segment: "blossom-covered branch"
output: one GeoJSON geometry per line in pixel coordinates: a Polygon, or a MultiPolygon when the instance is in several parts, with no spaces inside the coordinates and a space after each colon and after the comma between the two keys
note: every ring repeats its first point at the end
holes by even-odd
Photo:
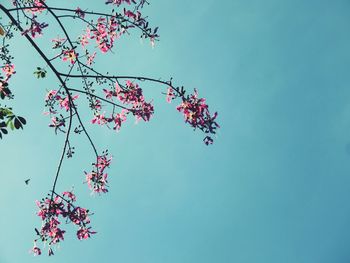
{"type": "MultiPolygon", "coordinates": [[[[141,76],[118,76],[99,71],[95,66],[96,57],[100,54],[106,54],[114,50],[120,38],[134,30],[139,32],[141,38],[150,40],[152,47],[159,38],[158,27],[153,29],[142,13],[142,9],[148,2],[144,0],[108,0],[104,3],[112,7],[111,13],[107,13],[85,10],[79,7],[75,9],[49,6],[45,0],[10,0],[12,7],[7,8],[0,3],[0,9],[8,19],[7,24],[0,22],[0,35],[4,38],[0,54],[2,75],[0,77],[0,99],[12,99],[13,95],[9,86],[9,80],[16,72],[9,46],[11,40],[18,31],[26,39],[45,63],[45,67],[37,67],[33,74],[38,78],[45,78],[50,72],[57,78],[57,87],[48,91],[44,99],[46,109],[45,114],[50,117],[49,127],[53,128],[56,133],[65,133],[65,138],[51,189],[47,196],[37,203],[39,210],[38,215],[42,221],[42,229],[35,229],[36,235],[32,252],[36,255],[41,255],[41,249],[38,245],[39,241],[48,245],[48,254],[53,255],[55,245],[64,240],[65,231],[61,227],[62,220],[78,226],[77,239],[86,239],[97,232],[91,230],[89,211],[74,204],[76,200],[75,194],[70,190],[59,194],[56,189],[65,157],[70,158],[74,155],[71,134],[84,134],[89,142],[95,156],[91,168],[83,172],[85,180],[92,193],[102,194],[108,192],[108,169],[111,165],[112,157],[107,150],[100,152],[88,132],[87,125],[83,121],[77,107],[83,95],[88,99],[91,112],[90,124],[105,126],[118,132],[132,116],[138,121],[150,121],[154,114],[153,101],[145,97],[143,89],[148,83],[157,84],[164,89],[165,101],[169,103],[178,99],[177,111],[183,115],[184,119],[192,128],[201,130],[205,135],[203,140],[206,145],[213,144],[213,138],[219,126],[216,121],[217,113],[211,113],[205,99],[199,96],[196,88],[192,94],[187,92],[183,86],[174,85],[172,79],[165,81],[160,79],[141,76]],[[44,51],[35,40],[39,37],[45,38],[45,32],[52,29],[61,34],[56,38],[47,40],[53,46],[50,52],[44,51]],[[78,21],[82,27],[82,33],[71,32],[66,24],[68,18],[78,21]],[[75,84],[78,79],[81,84],[75,84]]],[[[11,108],[0,106],[0,138],[7,133],[7,127],[19,129],[26,125],[26,119],[14,114],[11,108]]]]}

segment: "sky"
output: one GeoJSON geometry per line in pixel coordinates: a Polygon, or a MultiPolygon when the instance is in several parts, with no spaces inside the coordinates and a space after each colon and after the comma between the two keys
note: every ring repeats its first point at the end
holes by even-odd
{"type": "MultiPolygon", "coordinates": [[[[35,262],[61,262],[186,263],[202,262],[241,263],[345,263],[350,261],[350,105],[349,45],[350,2],[346,0],[325,1],[275,0],[170,1],[153,1],[144,9],[152,25],[159,26],[160,40],[153,50],[148,42],[141,43],[136,34],[119,42],[115,52],[97,61],[96,67],[117,74],[139,75],[165,79],[172,77],[177,85],[183,85],[189,90],[197,88],[200,95],[206,98],[211,110],[219,112],[220,130],[214,144],[208,148],[202,142],[203,135],[187,126],[173,104],[167,104],[161,93],[165,87],[143,83],[144,92],[155,101],[155,117],[148,123],[129,123],[118,133],[103,127],[87,126],[99,150],[109,149],[114,158],[109,173],[109,194],[92,197],[84,182],[84,173],[93,161],[93,152],[84,136],[73,136],[76,153],[73,159],[66,160],[58,183],[59,192],[74,187],[80,205],[94,212],[91,225],[98,233],[86,241],[76,240],[74,228],[67,224],[65,239],[53,257],[29,255],[35,235],[34,227],[40,227],[40,219],[36,214],[35,200],[44,197],[51,188],[64,139],[62,135],[57,135],[48,127],[49,119],[43,115],[45,91],[58,87],[51,71],[46,80],[38,80],[33,76],[36,66],[46,66],[23,37],[17,36],[11,43],[16,62],[16,74],[11,81],[16,98],[11,104],[19,115],[26,117],[28,123],[23,131],[15,131],[0,141],[1,188],[0,195],[0,263],[35,262]],[[28,186],[24,182],[26,178],[32,179],[28,186]]],[[[105,10],[104,1],[75,1],[61,0],[61,6],[88,8],[92,10],[105,10]]],[[[76,23],[65,21],[72,31],[77,29],[76,23]]],[[[92,117],[85,110],[84,120],[87,124],[92,117]]],[[[39,43],[45,48],[45,41],[38,39],[39,43]]],[[[10,1],[0,0],[7,7],[10,1]]]]}

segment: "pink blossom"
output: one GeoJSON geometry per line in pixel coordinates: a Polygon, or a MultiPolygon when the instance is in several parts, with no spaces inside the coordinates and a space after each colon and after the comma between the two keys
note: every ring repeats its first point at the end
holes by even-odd
{"type": "Polygon", "coordinates": [[[74,193],[71,191],[66,191],[62,193],[63,196],[67,196],[67,198],[69,198],[72,202],[76,201],[76,197],[74,193]]]}
{"type": "Polygon", "coordinates": [[[96,42],[98,47],[102,53],[106,53],[107,52],[113,47],[115,39],[120,35],[116,31],[121,30],[119,25],[116,20],[116,17],[112,16],[107,22],[106,18],[102,17],[97,18],[96,26],[92,29],[91,30],[92,36],[89,38],[94,39],[95,39],[96,42]]]}
{"type": "Polygon", "coordinates": [[[45,101],[47,101],[52,100],[57,94],[58,93],[57,90],[51,90],[46,94],[45,101]]]}
{"type": "Polygon", "coordinates": [[[64,210],[64,206],[60,197],[57,196],[52,200],[48,198],[47,198],[44,200],[40,201],[36,201],[36,203],[39,209],[37,215],[42,218],[42,220],[49,218],[54,215],[57,216],[61,214],[64,210]]]}
{"type": "MultiPolygon", "coordinates": [[[[68,97],[67,95],[64,99],[60,98],[59,99],[58,98],[60,107],[66,109],[66,111],[69,111],[70,107],[69,95],[68,97]]],[[[72,102],[73,104],[73,101],[77,99],[80,96],[78,95],[74,95],[76,96],[71,96],[72,102]]]]}
{"type": "Polygon", "coordinates": [[[107,176],[109,176],[105,173],[97,172],[93,171],[89,173],[86,173],[85,171],[86,178],[86,182],[87,182],[90,189],[95,193],[104,193],[108,192],[107,188],[107,176]]]}
{"type": "Polygon", "coordinates": [[[92,64],[94,61],[96,54],[96,53],[95,51],[92,55],[88,55],[87,63],[88,65],[92,65],[92,64]]]}
{"type": "Polygon", "coordinates": [[[38,247],[37,246],[35,241],[34,244],[34,245],[31,251],[34,255],[34,256],[38,256],[42,254],[40,253],[42,253],[40,248],[38,247]]]}
{"type": "Polygon", "coordinates": [[[88,228],[84,227],[80,227],[78,231],[77,232],[77,238],[80,240],[84,239],[88,239],[89,238],[91,234],[96,234],[96,232],[94,231],[90,231],[91,227],[88,228]]]}
{"type": "Polygon", "coordinates": [[[31,34],[32,38],[35,38],[42,35],[42,29],[47,27],[49,25],[45,23],[40,23],[38,22],[33,18],[31,22],[31,24],[30,28],[27,29],[22,32],[22,35],[29,33],[31,34]]]}
{"type": "MultiPolygon", "coordinates": [[[[181,104],[177,106],[177,110],[183,114],[186,123],[189,123],[193,128],[197,128],[201,130],[206,133],[212,134],[216,134],[216,129],[220,127],[218,123],[215,120],[218,115],[216,111],[213,115],[210,114],[208,106],[204,98],[198,98],[198,93],[195,89],[194,93],[186,97],[182,95],[182,100],[183,100],[181,104]]],[[[203,139],[206,145],[212,144],[213,142],[212,137],[208,136],[203,139]]]]}
{"type": "Polygon", "coordinates": [[[103,125],[107,123],[108,122],[104,115],[105,114],[95,114],[93,119],[91,121],[92,124],[96,124],[103,125]]]}
{"type": "Polygon", "coordinates": [[[122,102],[127,104],[132,103],[134,104],[139,102],[144,101],[144,96],[143,98],[142,89],[137,85],[139,84],[135,84],[128,80],[127,79],[126,84],[127,89],[125,90],[120,89],[119,84],[117,87],[116,85],[118,99],[122,102]]]}
{"type": "Polygon", "coordinates": [[[107,187],[107,182],[108,184],[107,178],[108,174],[104,172],[105,169],[109,167],[112,159],[112,157],[108,157],[108,152],[106,151],[101,155],[97,156],[97,158],[96,163],[93,163],[93,171],[89,173],[85,172],[86,180],[87,184],[88,182],[88,186],[92,191],[94,193],[104,193],[108,192],[107,187]]]}
{"type": "Polygon", "coordinates": [[[70,61],[71,64],[74,64],[78,55],[75,51],[76,50],[66,50],[63,52],[63,56],[62,60],[65,61],[70,61]]]}
{"type": "Polygon", "coordinates": [[[7,81],[13,74],[17,73],[15,71],[15,66],[12,64],[5,64],[7,65],[3,66],[2,70],[5,74],[6,78],[7,81]]]}
{"type": "Polygon", "coordinates": [[[59,219],[66,218],[66,223],[71,222],[79,227],[80,234],[78,236],[79,239],[85,239],[96,232],[91,231],[89,226],[90,222],[88,210],[84,208],[75,206],[72,204],[76,201],[76,197],[72,191],[66,191],[62,193],[62,197],[67,197],[68,200],[57,195],[52,199],[48,197],[36,202],[39,209],[38,215],[43,220],[41,230],[35,229],[36,232],[39,237],[35,241],[32,251],[35,255],[41,255],[41,250],[36,246],[36,241],[40,240],[41,241],[48,244],[49,248],[48,250],[49,256],[53,255],[52,245],[58,244],[59,242],[64,240],[64,235],[66,231],[60,228],[61,223],[59,219]]]}
{"type": "Polygon", "coordinates": [[[60,127],[65,126],[65,124],[64,120],[60,119],[57,117],[52,117],[51,120],[51,124],[50,122],[49,127],[59,128],[60,127]]]}
{"type": "Polygon", "coordinates": [[[141,13],[138,11],[135,13],[130,10],[126,10],[124,7],[124,15],[127,17],[131,18],[135,20],[139,20],[141,16],[141,13]]]}
{"type": "Polygon", "coordinates": [[[167,90],[166,100],[168,103],[172,103],[170,102],[176,97],[174,91],[170,86],[167,90]]]}
{"type": "Polygon", "coordinates": [[[122,123],[124,123],[125,122],[127,118],[126,113],[127,115],[128,110],[123,109],[120,113],[116,113],[113,119],[113,120],[115,124],[116,125],[112,128],[115,130],[119,131],[121,127],[122,123]]]}
{"type": "Polygon", "coordinates": [[[101,173],[103,172],[105,168],[109,167],[112,160],[112,157],[109,157],[109,159],[107,154],[105,154],[97,157],[97,161],[95,165],[101,173]]]}
{"type": "Polygon", "coordinates": [[[77,225],[81,225],[81,224],[85,225],[90,223],[90,220],[88,216],[88,210],[85,209],[80,207],[75,207],[69,214],[69,218],[73,223],[77,225]]]}
{"type": "Polygon", "coordinates": [[[56,49],[62,46],[63,44],[66,40],[65,38],[61,38],[57,37],[57,38],[51,40],[54,44],[52,48],[55,49],[56,49]]]}
{"type": "Polygon", "coordinates": [[[79,41],[82,47],[85,49],[85,48],[89,42],[88,39],[89,39],[87,35],[85,34],[84,34],[80,36],[79,41]]]}
{"type": "Polygon", "coordinates": [[[55,244],[61,241],[62,240],[64,240],[64,234],[66,231],[59,228],[55,226],[51,225],[48,229],[47,231],[48,235],[51,239],[50,244],[55,244]]]}
{"type": "Polygon", "coordinates": [[[90,105],[91,109],[96,110],[100,110],[102,108],[101,101],[97,99],[96,98],[95,102],[91,102],[90,105]]]}
{"type": "Polygon", "coordinates": [[[107,4],[113,4],[119,6],[124,3],[129,4],[130,6],[131,2],[132,1],[134,3],[136,3],[135,0],[111,0],[107,0],[106,3],[107,4]]]}
{"type": "Polygon", "coordinates": [[[115,93],[112,91],[105,89],[103,89],[103,91],[105,94],[106,99],[112,99],[112,97],[113,97],[115,93]]]}
{"type": "MultiPolygon", "coordinates": [[[[45,0],[39,1],[41,0],[33,0],[32,6],[34,7],[32,7],[24,10],[26,11],[33,14],[41,13],[44,9],[45,11],[45,7],[43,3],[44,1],[45,3],[45,0]]],[[[16,6],[17,6],[17,1],[12,0],[14,1],[11,2],[16,6]]]]}
{"type": "Polygon", "coordinates": [[[149,121],[152,116],[154,112],[154,108],[152,104],[144,101],[142,101],[134,103],[133,107],[134,111],[133,112],[136,117],[137,122],[138,121],[142,119],[145,121],[149,121]]]}

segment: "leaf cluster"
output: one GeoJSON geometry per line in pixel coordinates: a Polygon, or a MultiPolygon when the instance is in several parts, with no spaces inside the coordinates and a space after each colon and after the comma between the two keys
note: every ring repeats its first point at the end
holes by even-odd
{"type": "Polygon", "coordinates": [[[23,129],[23,127],[26,123],[26,119],[20,116],[16,116],[12,111],[12,108],[0,107],[0,139],[2,139],[3,135],[4,133],[4,135],[8,134],[8,129],[14,130],[15,129],[23,129]]]}

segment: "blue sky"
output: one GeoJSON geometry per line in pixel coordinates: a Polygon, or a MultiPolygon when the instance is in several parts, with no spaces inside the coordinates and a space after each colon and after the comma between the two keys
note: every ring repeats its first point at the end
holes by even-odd
{"type": "MultiPolygon", "coordinates": [[[[93,153],[84,137],[74,137],[75,157],[65,161],[58,188],[63,191],[74,185],[79,203],[95,212],[91,223],[98,234],[88,241],[76,241],[74,229],[67,225],[66,239],[54,257],[34,257],[28,254],[35,233],[33,228],[40,226],[34,201],[44,196],[51,187],[64,137],[55,135],[47,126],[49,120],[43,115],[45,90],[56,88],[56,81],[50,72],[47,79],[40,81],[32,77],[36,66],[45,66],[22,37],[17,37],[13,42],[13,51],[16,57],[17,74],[11,82],[16,98],[12,105],[17,111],[27,118],[28,124],[23,131],[15,132],[0,141],[2,189],[0,193],[0,263],[33,262],[79,262],[168,263],[218,262],[223,263],[307,263],[350,262],[350,220],[350,115],[349,64],[350,60],[349,1],[254,0],[192,1],[173,1],[152,1],[146,10],[152,24],[160,27],[161,40],[153,50],[148,43],[141,43],[136,35],[122,41],[114,54],[96,62],[99,69],[120,74],[143,75],[166,79],[173,77],[176,83],[189,89],[198,88],[200,95],[206,98],[212,110],[217,110],[222,127],[214,145],[208,148],[201,142],[202,134],[193,131],[184,124],[174,105],[168,105],[160,94],[162,86],[149,85],[144,87],[147,96],[155,98],[156,114],[150,123],[134,125],[132,121],[117,134],[105,128],[87,125],[100,150],[109,149],[115,159],[110,170],[110,192],[104,196],[91,196],[84,183],[84,172],[93,160],[93,153]],[[32,178],[29,187],[24,184],[26,178],[32,178]]],[[[84,1],[80,6],[102,11],[103,1],[84,1]]],[[[75,7],[83,2],[63,0],[61,4],[75,7]]],[[[76,25],[70,24],[73,31],[76,25]]]]}

